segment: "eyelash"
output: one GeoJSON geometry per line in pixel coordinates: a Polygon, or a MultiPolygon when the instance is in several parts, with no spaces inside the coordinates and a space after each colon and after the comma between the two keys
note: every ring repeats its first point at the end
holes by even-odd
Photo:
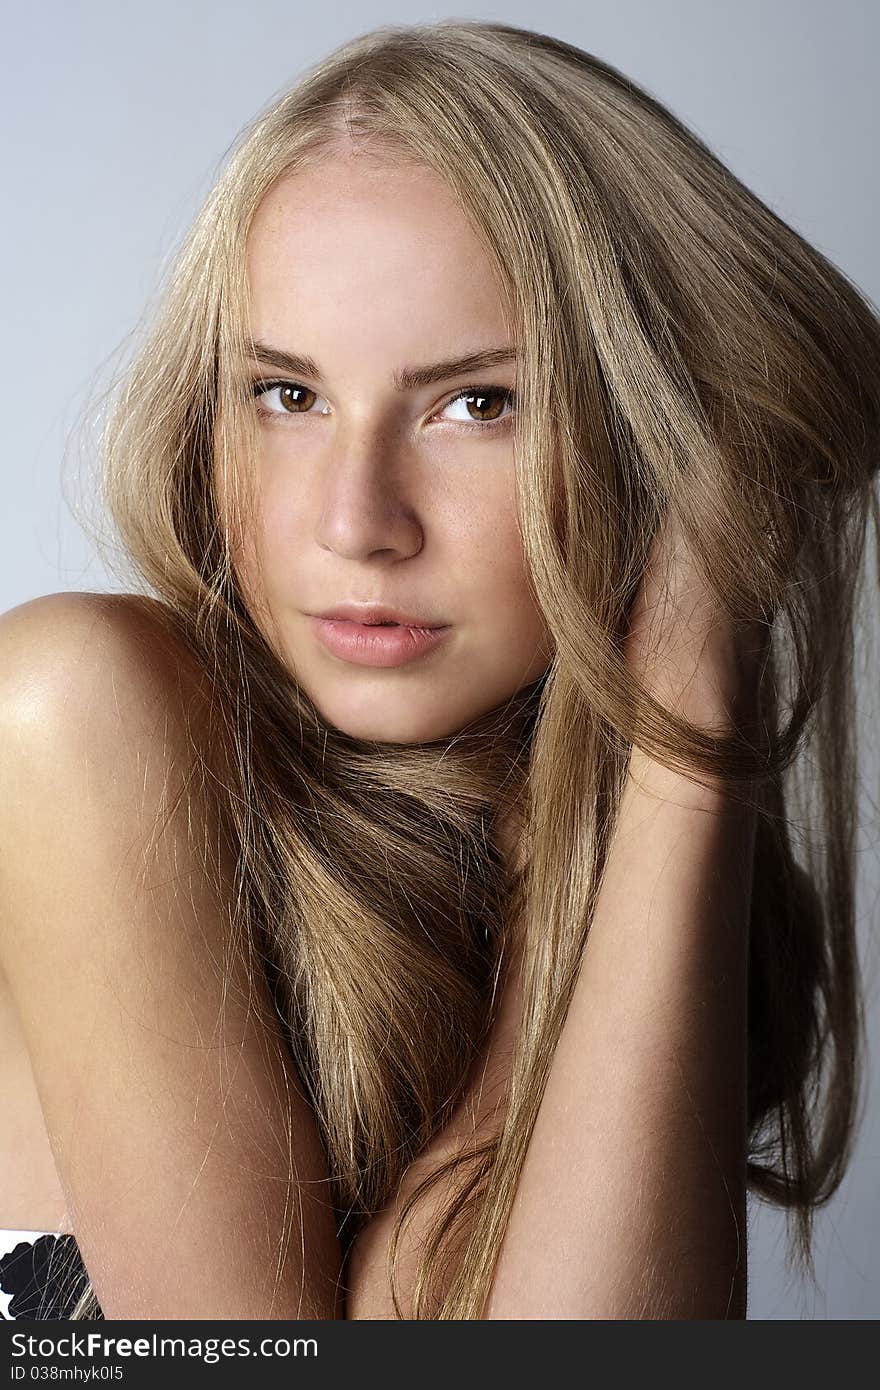
{"type": "MultiPolygon", "coordinates": [[[[505,397],[511,408],[508,414],[492,421],[449,421],[445,423],[484,431],[507,424],[515,411],[516,395],[512,388],[506,388],[477,384],[460,390],[439,408],[443,410],[464,397],[479,394],[485,396],[499,395],[505,397]]],[[[289,379],[260,379],[252,382],[253,394],[256,400],[271,391],[280,387],[288,386],[298,390],[312,390],[302,383],[289,379]]],[[[257,405],[257,413],[272,423],[285,418],[296,418],[296,412],[274,412],[257,405]]],[[[306,415],[311,412],[305,411],[301,415],[306,415]]]]}

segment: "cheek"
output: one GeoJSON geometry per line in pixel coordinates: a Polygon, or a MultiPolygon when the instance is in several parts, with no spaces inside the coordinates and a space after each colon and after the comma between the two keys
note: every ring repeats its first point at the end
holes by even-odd
{"type": "Polygon", "coordinates": [[[261,470],[253,480],[236,480],[230,483],[228,492],[221,473],[215,471],[214,490],[218,519],[228,537],[234,571],[243,595],[251,607],[267,585],[271,576],[273,547],[270,531],[280,518],[278,509],[267,494],[261,470]]]}
{"type": "Polygon", "coordinates": [[[463,543],[468,553],[462,555],[463,566],[479,568],[480,589],[495,602],[505,607],[514,607],[522,603],[528,593],[527,566],[516,516],[511,499],[504,495],[495,506],[476,505],[470,515],[474,518],[469,534],[465,531],[463,543]]]}
{"type": "Polygon", "coordinates": [[[235,507],[229,508],[222,487],[217,488],[218,512],[228,533],[233,568],[238,587],[246,605],[264,636],[272,626],[269,610],[271,605],[275,568],[273,557],[278,552],[272,536],[273,513],[259,487],[253,500],[238,499],[243,509],[252,505],[253,510],[247,515],[244,511],[234,519],[235,507]]]}
{"type": "Polygon", "coordinates": [[[275,485],[263,476],[259,483],[256,496],[254,517],[246,535],[242,553],[249,573],[253,575],[258,564],[262,569],[263,581],[269,591],[285,573],[289,579],[292,559],[302,549],[301,523],[297,514],[295,499],[291,498],[289,491],[275,485]]]}
{"type": "Polygon", "coordinates": [[[505,497],[494,512],[486,512],[464,541],[468,552],[461,555],[462,573],[469,574],[469,583],[475,602],[480,605],[484,619],[497,629],[505,645],[519,654],[534,651],[536,645],[549,655],[552,644],[543,616],[534,595],[512,500],[505,497]]]}

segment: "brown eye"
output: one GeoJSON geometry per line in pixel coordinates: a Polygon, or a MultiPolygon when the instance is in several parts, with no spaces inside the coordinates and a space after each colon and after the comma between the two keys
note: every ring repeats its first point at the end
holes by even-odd
{"type": "Polygon", "coordinates": [[[514,393],[512,389],[489,387],[473,387],[460,392],[444,408],[444,412],[455,406],[462,407],[467,411],[467,416],[449,417],[458,423],[465,423],[469,420],[474,423],[488,426],[507,419],[512,412],[514,393]],[[508,405],[512,408],[505,414],[503,413],[508,405]]]}
{"type": "Polygon", "coordinates": [[[317,397],[316,393],[308,388],[294,384],[285,384],[278,386],[279,398],[286,409],[291,409],[292,413],[300,413],[308,410],[317,397]]]}
{"type": "Polygon", "coordinates": [[[479,413],[475,416],[479,420],[493,420],[499,417],[504,407],[504,401],[501,393],[488,393],[471,393],[467,400],[473,400],[479,413]]]}
{"type": "Polygon", "coordinates": [[[317,393],[299,383],[290,381],[257,381],[253,383],[253,395],[262,402],[277,393],[281,403],[281,409],[270,408],[263,404],[258,407],[261,414],[276,416],[287,414],[291,415],[308,413],[318,398],[317,393]]]}

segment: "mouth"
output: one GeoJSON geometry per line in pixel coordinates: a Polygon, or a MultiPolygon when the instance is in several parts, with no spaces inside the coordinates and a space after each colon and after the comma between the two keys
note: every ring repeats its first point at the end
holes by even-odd
{"type": "Polygon", "coordinates": [[[316,637],[332,656],[346,663],[384,668],[398,667],[425,656],[436,648],[451,630],[450,626],[424,627],[387,620],[370,622],[354,621],[350,619],[316,616],[309,619],[316,637]]]}
{"type": "Polygon", "coordinates": [[[364,603],[353,601],[343,601],[329,609],[313,615],[324,620],[347,621],[356,623],[361,626],[378,627],[401,627],[428,630],[442,628],[448,625],[443,621],[407,610],[399,610],[392,606],[374,602],[364,603]]]}

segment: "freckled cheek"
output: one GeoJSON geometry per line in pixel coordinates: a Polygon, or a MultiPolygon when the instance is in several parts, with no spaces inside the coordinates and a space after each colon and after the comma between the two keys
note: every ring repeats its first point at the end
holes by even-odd
{"type": "Polygon", "coordinates": [[[234,552],[235,569],[245,598],[251,608],[262,612],[264,598],[272,608],[276,601],[284,599],[295,573],[294,564],[302,545],[297,539],[297,513],[288,500],[274,496],[262,483],[254,500],[255,512],[246,525],[234,552]]]}
{"type": "Polygon", "coordinates": [[[487,505],[485,500],[475,501],[472,509],[461,512],[456,533],[456,545],[463,570],[472,574],[481,591],[492,596],[495,602],[504,602],[506,596],[514,603],[519,598],[525,579],[525,561],[515,515],[511,513],[505,497],[495,506],[487,505]]]}
{"type": "Polygon", "coordinates": [[[264,551],[269,555],[286,546],[287,542],[297,534],[298,528],[297,514],[293,506],[268,499],[262,508],[259,523],[260,540],[264,551]]]}
{"type": "Polygon", "coordinates": [[[493,586],[499,603],[515,620],[515,627],[524,646],[533,646],[538,642],[548,653],[552,651],[553,644],[532,589],[511,486],[510,495],[505,497],[494,520],[489,554],[494,556],[494,571],[493,586]]]}
{"type": "Polygon", "coordinates": [[[261,486],[257,504],[257,513],[254,530],[254,544],[258,547],[267,578],[279,568],[289,573],[292,558],[297,552],[293,547],[301,547],[303,539],[303,513],[300,499],[290,495],[290,490],[278,488],[264,482],[261,486]]]}
{"type": "Polygon", "coordinates": [[[516,516],[510,498],[504,496],[488,507],[484,498],[458,513],[458,526],[450,532],[449,560],[444,567],[448,574],[457,574],[454,598],[460,602],[473,631],[482,633],[490,649],[498,655],[503,651],[516,665],[524,655],[530,657],[538,646],[549,657],[552,646],[543,618],[532,595],[516,516]]]}

